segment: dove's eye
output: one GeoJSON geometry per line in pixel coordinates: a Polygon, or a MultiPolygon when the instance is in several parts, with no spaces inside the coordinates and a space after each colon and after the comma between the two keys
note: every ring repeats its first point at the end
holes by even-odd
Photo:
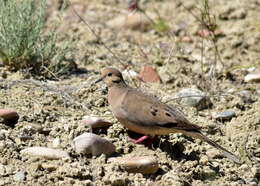
{"type": "Polygon", "coordinates": [[[106,75],[108,76],[112,76],[112,73],[111,72],[106,75]]]}

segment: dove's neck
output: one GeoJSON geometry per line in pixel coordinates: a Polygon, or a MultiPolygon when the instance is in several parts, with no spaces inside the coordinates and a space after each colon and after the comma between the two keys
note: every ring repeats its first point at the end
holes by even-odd
{"type": "Polygon", "coordinates": [[[117,86],[112,86],[108,88],[108,102],[109,104],[112,108],[112,110],[120,105],[124,99],[124,98],[127,93],[129,89],[129,87],[125,84],[121,84],[117,86]]]}

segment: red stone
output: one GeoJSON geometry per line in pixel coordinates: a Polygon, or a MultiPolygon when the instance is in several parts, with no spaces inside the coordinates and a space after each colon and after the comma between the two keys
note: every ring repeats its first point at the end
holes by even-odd
{"type": "Polygon", "coordinates": [[[152,83],[161,83],[161,79],[156,70],[150,66],[143,66],[143,69],[142,67],[140,74],[139,72],[139,77],[142,81],[152,83]]]}
{"type": "Polygon", "coordinates": [[[199,30],[197,33],[197,35],[201,36],[199,37],[204,37],[205,38],[210,36],[211,32],[210,31],[206,29],[201,29],[203,30],[199,30]]]}

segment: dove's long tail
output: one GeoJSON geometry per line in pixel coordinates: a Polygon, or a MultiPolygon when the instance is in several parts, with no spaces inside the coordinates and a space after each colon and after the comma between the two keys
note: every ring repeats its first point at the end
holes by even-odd
{"type": "Polygon", "coordinates": [[[206,142],[216,148],[222,151],[223,155],[232,161],[236,163],[241,164],[241,163],[238,157],[223,147],[219,145],[210,139],[209,138],[198,131],[199,132],[195,131],[186,131],[182,133],[185,134],[185,135],[200,139],[201,140],[206,142]]]}

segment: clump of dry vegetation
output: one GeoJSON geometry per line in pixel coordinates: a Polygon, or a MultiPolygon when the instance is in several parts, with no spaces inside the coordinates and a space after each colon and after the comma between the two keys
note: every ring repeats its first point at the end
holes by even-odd
{"type": "Polygon", "coordinates": [[[75,62],[66,59],[68,53],[72,51],[71,42],[63,42],[61,47],[57,43],[57,35],[55,30],[48,30],[48,33],[44,33],[46,0],[40,0],[36,1],[32,0],[10,0],[1,2],[0,11],[0,58],[4,66],[5,66],[12,71],[24,70],[32,74],[45,77],[46,78],[52,78],[67,73],[76,68],[75,62]]]}

